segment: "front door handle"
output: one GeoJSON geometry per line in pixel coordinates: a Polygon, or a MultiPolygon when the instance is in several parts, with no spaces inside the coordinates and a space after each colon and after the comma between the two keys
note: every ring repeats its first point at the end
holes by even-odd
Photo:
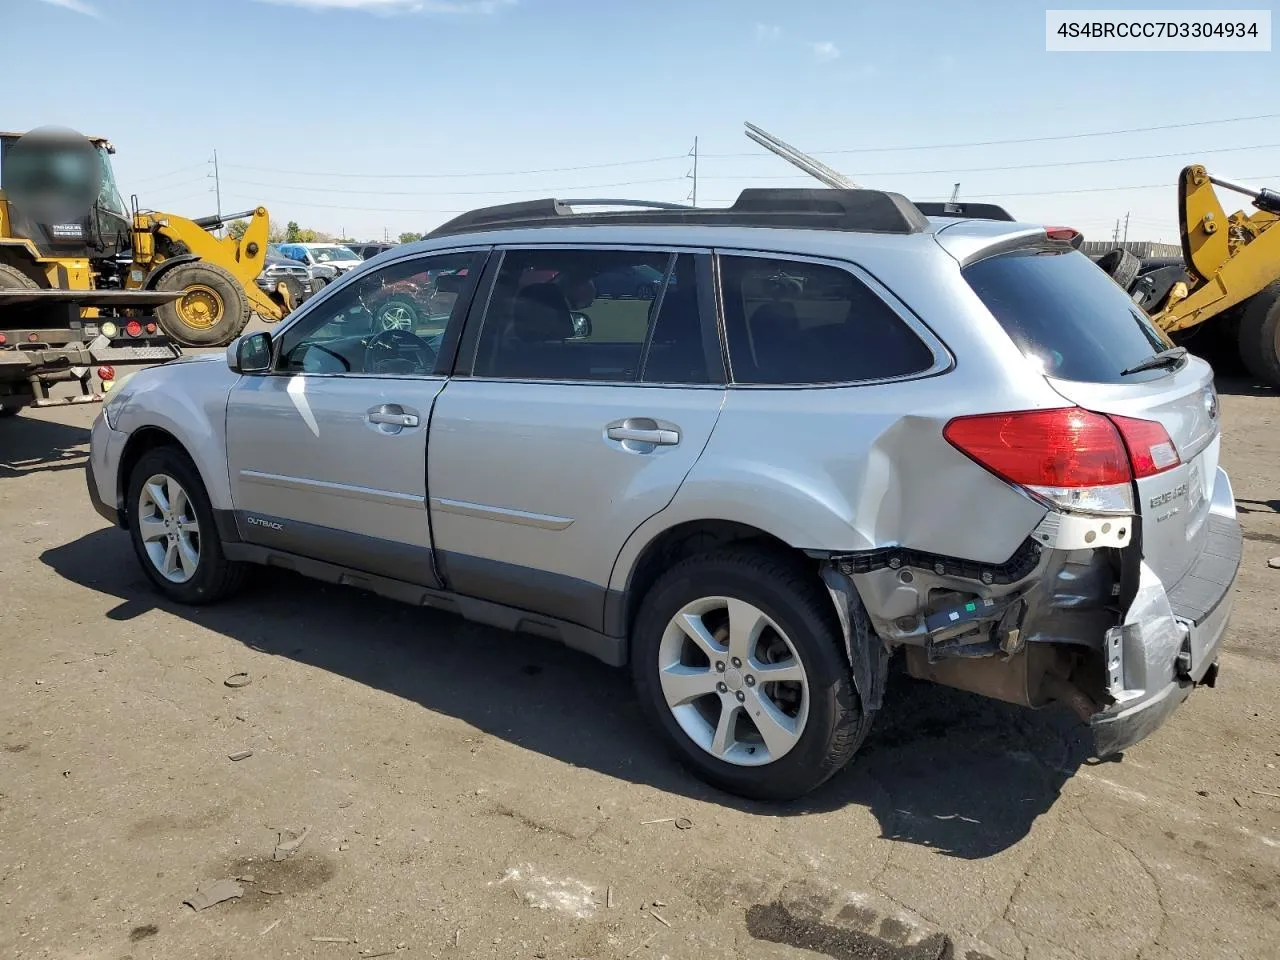
{"type": "Polygon", "coordinates": [[[406,427],[417,427],[420,419],[415,415],[411,414],[380,412],[372,412],[367,416],[370,423],[406,427]]]}
{"type": "Polygon", "coordinates": [[[415,414],[405,412],[401,405],[392,403],[378,405],[368,410],[366,414],[367,421],[386,433],[399,433],[405,428],[418,427],[420,418],[415,414]]]}
{"type": "Polygon", "coordinates": [[[673,445],[679,443],[679,434],[676,430],[656,429],[648,429],[618,426],[609,428],[606,435],[611,439],[621,441],[631,441],[647,443],[658,445],[673,445]]]}

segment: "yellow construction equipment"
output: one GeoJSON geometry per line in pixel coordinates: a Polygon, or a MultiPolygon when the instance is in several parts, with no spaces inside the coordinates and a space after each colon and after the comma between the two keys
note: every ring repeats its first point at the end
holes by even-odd
{"type": "MultiPolygon", "coordinates": [[[[237,336],[255,312],[269,322],[281,320],[294,306],[287,287],[268,295],[254,282],[263,269],[268,242],[269,218],[265,208],[193,220],[173,214],[140,209],[136,198],[127,210],[116,185],[109,158],[116,150],[104,137],[87,137],[101,164],[99,195],[87,215],[75,222],[50,224],[35,222],[0,195],[0,264],[10,269],[0,272],[0,288],[19,286],[15,273],[42,289],[74,291],[154,291],[174,294],[155,304],[155,315],[163,332],[184,346],[224,346],[237,336]],[[211,232],[231,220],[245,217],[251,222],[242,236],[221,238],[211,232]]],[[[0,189],[3,185],[4,162],[23,135],[0,132],[0,189]]]]}
{"type": "Polygon", "coordinates": [[[1180,341],[1215,317],[1224,332],[1233,337],[1241,359],[1253,377],[1271,388],[1280,389],[1280,225],[1280,192],[1250,187],[1209,174],[1201,164],[1184,167],[1179,180],[1179,211],[1183,267],[1163,268],[1172,271],[1163,284],[1151,283],[1144,307],[1161,329],[1180,341]],[[1237,211],[1227,216],[1214,185],[1249,197],[1255,209],[1252,213],[1237,211]]]}

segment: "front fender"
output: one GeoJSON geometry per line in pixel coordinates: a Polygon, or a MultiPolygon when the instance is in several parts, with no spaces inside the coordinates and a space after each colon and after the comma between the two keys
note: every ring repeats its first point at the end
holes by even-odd
{"type": "MultiPolygon", "coordinates": [[[[163,430],[180,443],[195,463],[215,509],[226,510],[232,507],[226,449],[226,414],[230,391],[239,378],[227,367],[220,353],[146,369],[134,375],[128,382],[129,396],[116,424],[116,429],[131,435],[147,427],[163,430]]],[[[124,484],[127,478],[117,477],[117,483],[124,484]]]]}

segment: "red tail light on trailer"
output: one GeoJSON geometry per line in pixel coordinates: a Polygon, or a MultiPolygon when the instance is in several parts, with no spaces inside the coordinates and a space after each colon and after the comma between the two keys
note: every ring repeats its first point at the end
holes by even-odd
{"type": "Polygon", "coordinates": [[[98,368],[96,372],[100,381],[113,381],[115,376],[115,371],[113,367],[109,365],[103,365],[98,368]]]}
{"type": "Polygon", "coordinates": [[[136,320],[129,320],[125,325],[125,332],[130,337],[137,337],[141,336],[143,329],[142,324],[136,320]]]}

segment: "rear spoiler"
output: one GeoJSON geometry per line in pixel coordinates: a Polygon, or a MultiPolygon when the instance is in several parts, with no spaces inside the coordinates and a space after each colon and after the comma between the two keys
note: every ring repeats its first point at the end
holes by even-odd
{"type": "Polygon", "coordinates": [[[981,219],[1014,222],[1015,218],[1003,208],[997,205],[984,203],[956,202],[915,202],[915,206],[926,216],[965,219],[981,219]]]}

